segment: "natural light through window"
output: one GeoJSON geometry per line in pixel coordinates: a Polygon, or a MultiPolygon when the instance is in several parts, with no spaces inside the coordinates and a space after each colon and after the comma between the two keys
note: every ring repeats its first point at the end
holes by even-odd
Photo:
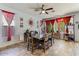
{"type": "MultiPolygon", "coordinates": [[[[3,26],[8,26],[8,24],[4,16],[2,14],[2,20],[3,26]]],[[[11,26],[15,26],[14,20],[13,19],[10,25],[11,26]]]]}

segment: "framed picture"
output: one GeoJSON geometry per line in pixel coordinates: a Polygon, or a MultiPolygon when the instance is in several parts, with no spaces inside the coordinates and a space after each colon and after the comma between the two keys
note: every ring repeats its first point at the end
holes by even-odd
{"type": "Polygon", "coordinates": [[[29,23],[29,25],[32,26],[33,24],[33,22],[30,18],[29,23]]]}
{"type": "Polygon", "coordinates": [[[23,25],[23,18],[20,18],[20,26],[22,29],[23,25]]]}

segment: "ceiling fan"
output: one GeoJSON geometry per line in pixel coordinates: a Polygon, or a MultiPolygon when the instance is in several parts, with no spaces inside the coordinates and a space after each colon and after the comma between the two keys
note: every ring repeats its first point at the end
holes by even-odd
{"type": "Polygon", "coordinates": [[[52,9],[54,8],[48,8],[46,9],[44,8],[45,6],[43,3],[42,6],[37,8],[36,7],[34,11],[41,11],[40,14],[48,14],[48,11],[52,10],[50,11],[54,12],[56,11],[52,9]]]}

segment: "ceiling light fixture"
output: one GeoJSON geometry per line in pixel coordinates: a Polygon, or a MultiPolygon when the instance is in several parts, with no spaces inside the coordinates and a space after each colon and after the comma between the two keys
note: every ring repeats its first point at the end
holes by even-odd
{"type": "Polygon", "coordinates": [[[43,13],[45,13],[44,9],[42,12],[43,13]]]}

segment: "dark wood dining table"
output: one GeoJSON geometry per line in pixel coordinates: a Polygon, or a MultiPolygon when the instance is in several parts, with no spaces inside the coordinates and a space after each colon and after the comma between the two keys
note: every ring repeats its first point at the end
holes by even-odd
{"type": "Polygon", "coordinates": [[[42,37],[38,36],[33,36],[33,39],[36,40],[36,44],[38,49],[42,48],[41,47],[41,44],[45,43],[44,42],[43,35],[42,37]]]}

